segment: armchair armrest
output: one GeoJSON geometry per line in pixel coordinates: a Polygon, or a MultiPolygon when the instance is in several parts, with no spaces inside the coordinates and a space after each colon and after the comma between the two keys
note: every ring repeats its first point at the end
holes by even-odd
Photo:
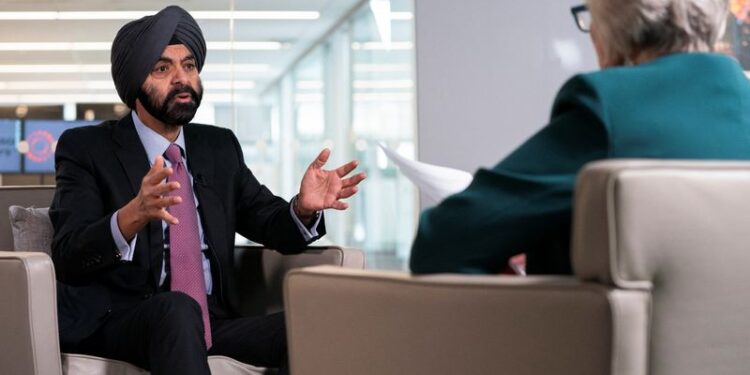
{"type": "Polygon", "coordinates": [[[36,375],[61,374],[61,366],[57,323],[56,290],[54,269],[51,259],[45,253],[31,252],[0,252],[0,328],[0,367],[5,374],[31,374],[36,375]]]}
{"type": "Polygon", "coordinates": [[[364,256],[362,250],[335,246],[310,246],[304,253],[292,255],[284,255],[276,251],[258,246],[245,245],[247,246],[235,246],[235,261],[237,279],[236,283],[239,293],[241,313],[245,315],[261,315],[273,313],[283,310],[283,304],[282,289],[284,277],[291,269],[319,265],[330,265],[339,267],[364,269],[364,256]]]}
{"type": "Polygon", "coordinates": [[[442,275],[416,276],[401,272],[378,272],[320,267],[292,270],[284,281],[290,364],[293,374],[495,374],[502,373],[528,375],[555,374],[646,374],[646,367],[648,292],[613,290],[601,285],[585,283],[566,277],[526,277],[442,275]]]}

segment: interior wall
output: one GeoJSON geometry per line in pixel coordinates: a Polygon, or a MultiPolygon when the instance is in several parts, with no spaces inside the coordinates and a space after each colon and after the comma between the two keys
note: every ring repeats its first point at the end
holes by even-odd
{"type": "Polygon", "coordinates": [[[582,0],[541,0],[512,2],[492,0],[417,0],[415,8],[418,124],[418,154],[420,160],[473,172],[479,167],[494,165],[523,141],[547,123],[554,95],[564,82],[575,73],[596,69],[595,53],[588,35],[577,30],[570,11],[571,6],[579,4],[582,0]]]}

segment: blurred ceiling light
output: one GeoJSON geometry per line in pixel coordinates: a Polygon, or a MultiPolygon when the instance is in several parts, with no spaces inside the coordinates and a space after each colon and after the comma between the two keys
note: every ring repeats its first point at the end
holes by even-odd
{"type": "Polygon", "coordinates": [[[27,116],[29,109],[27,105],[21,104],[23,105],[18,105],[15,110],[15,113],[16,117],[20,118],[24,118],[27,116]]]}
{"type": "Polygon", "coordinates": [[[353,50],[410,50],[414,48],[414,42],[393,42],[389,43],[373,42],[353,42],[351,46],[353,50]]]}
{"type": "Polygon", "coordinates": [[[353,98],[355,102],[395,102],[412,101],[414,97],[412,93],[401,93],[396,92],[392,93],[357,93],[353,94],[353,98]]]}
{"type": "MultiPolygon", "coordinates": [[[[22,43],[18,42],[0,42],[0,51],[110,51],[112,42],[26,42],[22,43]]],[[[214,42],[207,42],[207,46],[209,50],[279,50],[289,48],[289,44],[276,41],[251,41],[239,42],[218,41],[214,42]]]]}
{"type": "MultiPolygon", "coordinates": [[[[113,81],[105,81],[0,81],[0,90],[15,90],[19,91],[36,90],[114,90],[115,88],[113,81]]],[[[256,87],[255,81],[222,81],[208,80],[203,82],[203,86],[208,89],[223,90],[237,89],[240,90],[250,90],[256,87]]]]}
{"type": "Polygon", "coordinates": [[[296,82],[296,88],[299,90],[319,90],[324,88],[324,84],[323,81],[319,80],[301,80],[296,82]]]}
{"type": "Polygon", "coordinates": [[[228,11],[195,11],[190,14],[197,19],[224,19],[247,20],[316,20],[320,18],[320,12],[314,11],[236,11],[232,12],[228,11]]]}
{"type": "Polygon", "coordinates": [[[353,88],[358,89],[409,89],[414,87],[414,81],[410,80],[354,80],[353,83],[353,88]]]}
{"type": "Polygon", "coordinates": [[[12,64],[10,65],[0,65],[0,73],[30,73],[34,74],[39,73],[95,73],[110,72],[110,65],[106,64],[72,64],[68,65],[56,64],[31,65],[23,64],[12,64]]]}
{"type": "Polygon", "coordinates": [[[284,43],[276,41],[265,41],[227,42],[218,42],[207,42],[207,48],[210,50],[278,50],[290,48],[290,43],[284,43]]]}
{"type": "Polygon", "coordinates": [[[124,116],[129,110],[129,109],[125,104],[121,103],[118,103],[113,105],[113,112],[119,117],[124,116]]]}
{"type": "Polygon", "coordinates": [[[324,101],[324,96],[320,93],[296,93],[293,100],[297,103],[320,103],[324,101]]]}
{"type": "Polygon", "coordinates": [[[355,145],[355,149],[359,152],[363,152],[367,150],[368,148],[368,144],[366,140],[362,139],[357,139],[355,145]]]}
{"type": "Polygon", "coordinates": [[[256,88],[256,84],[255,81],[203,81],[203,86],[208,89],[221,90],[229,90],[233,89],[240,90],[251,90],[256,88]]]}
{"type": "Polygon", "coordinates": [[[42,42],[28,43],[4,42],[0,44],[0,51],[85,51],[108,50],[111,48],[112,42],[42,42]]]}
{"type": "Polygon", "coordinates": [[[75,90],[109,90],[115,88],[114,83],[110,81],[0,81],[0,90],[75,90]]]}
{"type": "Polygon", "coordinates": [[[206,64],[203,72],[231,72],[260,73],[266,72],[270,70],[270,65],[266,64],[206,64]]]}
{"type": "Polygon", "coordinates": [[[60,104],[70,102],[101,103],[117,103],[121,102],[120,98],[115,94],[67,94],[63,95],[57,94],[44,94],[0,95],[0,104],[24,103],[24,105],[29,104],[60,104]]]}
{"type": "Polygon", "coordinates": [[[415,15],[411,12],[391,12],[390,15],[390,19],[393,20],[402,21],[406,21],[413,20],[414,16],[415,15]]]}
{"type": "MultiPolygon", "coordinates": [[[[16,74],[25,73],[37,74],[42,73],[110,73],[110,64],[72,64],[68,65],[56,64],[30,65],[22,64],[11,64],[9,65],[0,65],[0,73],[12,73],[16,74]]],[[[266,72],[270,69],[270,65],[266,64],[207,64],[202,72],[240,72],[261,73],[266,72]]]]}
{"type": "MultiPolygon", "coordinates": [[[[121,103],[120,97],[113,93],[111,94],[22,94],[18,95],[8,94],[0,94],[0,104],[9,105],[16,105],[19,103],[25,103],[22,105],[37,104],[52,104],[57,105],[70,102],[83,103],[121,103]]],[[[202,102],[209,103],[232,103],[236,102],[249,103],[254,103],[257,98],[253,95],[235,95],[227,93],[206,93],[203,98],[202,102]]]]}
{"type": "MultiPolygon", "coordinates": [[[[157,11],[12,11],[8,12],[0,12],[0,20],[127,20],[136,19],[146,16],[155,14],[157,11]]],[[[240,20],[316,20],[320,18],[320,13],[316,11],[201,11],[194,11],[190,14],[197,19],[227,20],[231,19],[240,20]]]]}
{"type": "Polygon", "coordinates": [[[357,73],[396,73],[411,72],[412,66],[408,64],[353,64],[353,71],[357,73]]]}

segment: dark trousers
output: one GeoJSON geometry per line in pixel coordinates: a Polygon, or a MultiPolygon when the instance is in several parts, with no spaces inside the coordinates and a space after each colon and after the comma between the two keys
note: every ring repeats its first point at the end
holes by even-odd
{"type": "Polygon", "coordinates": [[[172,374],[193,375],[210,375],[206,355],[223,355],[254,366],[280,368],[279,374],[287,374],[287,354],[285,326],[283,312],[261,317],[247,317],[227,320],[211,319],[213,345],[207,353],[205,346],[201,313],[198,303],[187,295],[179,292],[165,292],[157,294],[133,307],[111,313],[101,327],[81,344],[76,352],[125,361],[150,371],[154,375],[172,374]]]}

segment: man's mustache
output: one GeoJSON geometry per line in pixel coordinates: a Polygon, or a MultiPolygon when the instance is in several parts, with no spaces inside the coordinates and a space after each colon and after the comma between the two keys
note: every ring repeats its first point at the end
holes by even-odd
{"type": "Polygon", "coordinates": [[[190,86],[186,85],[174,89],[174,90],[170,91],[165,100],[165,103],[168,103],[172,101],[176,96],[184,93],[188,93],[190,94],[193,101],[197,101],[198,95],[198,93],[190,86]]]}

